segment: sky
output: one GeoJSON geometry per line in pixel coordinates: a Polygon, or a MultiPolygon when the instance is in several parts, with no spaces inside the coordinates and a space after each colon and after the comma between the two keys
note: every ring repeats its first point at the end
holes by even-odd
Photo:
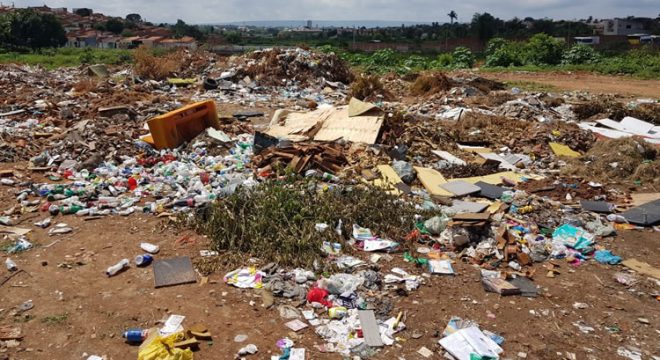
{"type": "MultiPolygon", "coordinates": [[[[633,16],[657,17],[660,12],[660,0],[466,0],[453,2],[434,0],[187,0],[110,0],[106,1],[90,0],[13,0],[16,7],[37,6],[64,7],[73,8],[86,7],[107,15],[124,17],[128,13],[139,13],[145,20],[157,23],[163,22],[172,23],[179,19],[191,24],[210,23],[222,23],[242,21],[283,20],[386,20],[396,21],[443,22],[448,21],[448,14],[452,9],[457,13],[459,22],[469,22],[475,12],[488,12],[495,16],[503,19],[531,17],[535,18],[574,19],[593,17],[598,19],[605,18],[633,16]]],[[[11,0],[0,0],[5,5],[12,4],[11,0]]]]}

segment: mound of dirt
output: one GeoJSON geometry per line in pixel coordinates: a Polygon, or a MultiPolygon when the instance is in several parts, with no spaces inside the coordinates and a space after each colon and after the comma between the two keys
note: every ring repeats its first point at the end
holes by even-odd
{"type": "Polygon", "coordinates": [[[453,87],[453,81],[446,76],[442,73],[433,73],[431,74],[424,74],[419,76],[411,86],[411,91],[412,95],[419,96],[424,96],[429,95],[443,91],[447,91],[453,87]]]}
{"type": "Polygon", "coordinates": [[[627,116],[633,117],[650,122],[656,125],[660,125],[660,104],[656,103],[646,103],[631,107],[627,106],[623,103],[610,98],[602,98],[597,100],[574,105],[573,110],[579,120],[586,120],[593,117],[604,118],[606,117],[618,121],[627,116]]]}
{"type": "Polygon", "coordinates": [[[629,138],[598,141],[581,159],[571,161],[568,166],[563,169],[563,174],[580,176],[592,180],[618,182],[637,181],[644,183],[660,184],[660,162],[657,158],[657,150],[651,145],[641,139],[629,138]]]}
{"type": "Polygon", "coordinates": [[[286,50],[274,49],[253,52],[236,58],[237,74],[241,77],[249,76],[263,86],[282,85],[283,79],[289,80],[302,86],[307,86],[320,83],[324,80],[349,84],[354,77],[347,63],[332,53],[324,53],[308,51],[300,48],[286,50]]]}

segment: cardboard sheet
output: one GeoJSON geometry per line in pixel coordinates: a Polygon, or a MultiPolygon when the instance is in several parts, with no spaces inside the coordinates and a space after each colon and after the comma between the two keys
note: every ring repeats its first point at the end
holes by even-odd
{"type": "Polygon", "coordinates": [[[449,197],[453,197],[453,193],[449,192],[440,186],[448,182],[438,171],[430,168],[416,167],[417,175],[418,178],[430,195],[449,197]]]}
{"type": "Polygon", "coordinates": [[[380,110],[375,105],[352,99],[348,106],[335,107],[327,105],[310,112],[303,113],[284,110],[277,110],[273,116],[266,134],[282,139],[287,139],[293,141],[300,141],[312,139],[318,141],[335,141],[341,139],[351,142],[374,144],[379,134],[384,118],[380,110]]]}
{"type": "Polygon", "coordinates": [[[390,165],[378,165],[377,168],[381,174],[381,178],[373,180],[373,184],[376,186],[387,190],[388,193],[395,195],[400,195],[403,193],[394,186],[403,182],[394,170],[390,165]]]}

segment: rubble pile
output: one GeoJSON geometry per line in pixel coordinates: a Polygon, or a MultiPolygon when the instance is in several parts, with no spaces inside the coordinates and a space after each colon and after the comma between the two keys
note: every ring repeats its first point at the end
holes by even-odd
{"type": "Polygon", "coordinates": [[[241,78],[248,76],[264,86],[282,86],[292,83],[304,88],[308,86],[326,81],[348,84],[353,80],[353,75],[347,64],[333,53],[321,53],[298,48],[294,49],[271,49],[256,51],[248,55],[232,59],[231,64],[235,67],[237,75],[241,78]]]}

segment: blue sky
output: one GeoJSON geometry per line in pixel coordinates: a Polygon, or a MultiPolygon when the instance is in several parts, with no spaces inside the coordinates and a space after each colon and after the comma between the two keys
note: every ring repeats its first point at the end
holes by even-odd
{"type": "MultiPolygon", "coordinates": [[[[624,17],[630,15],[652,17],[657,17],[660,13],[660,0],[469,0],[452,2],[433,0],[238,0],[115,0],[104,1],[83,0],[13,0],[16,7],[41,5],[45,4],[52,7],[88,7],[108,15],[124,17],[128,13],[138,13],[151,22],[173,22],[180,18],[189,23],[212,23],[260,20],[298,20],[302,19],[323,20],[385,20],[429,22],[434,21],[444,22],[448,20],[447,14],[452,9],[458,13],[460,22],[468,22],[475,12],[487,12],[504,19],[530,16],[536,18],[548,17],[556,19],[577,19],[592,16],[596,18],[624,17]]],[[[11,0],[0,0],[4,5],[11,4],[11,0]]]]}

